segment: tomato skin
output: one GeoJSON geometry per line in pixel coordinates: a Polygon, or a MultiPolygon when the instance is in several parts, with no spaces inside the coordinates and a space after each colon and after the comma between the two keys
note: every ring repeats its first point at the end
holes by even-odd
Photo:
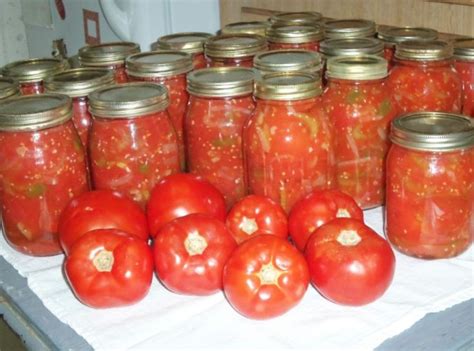
{"type": "Polygon", "coordinates": [[[58,228],[60,244],[67,255],[76,241],[87,232],[98,229],[118,229],[138,238],[146,242],[149,238],[147,221],[144,211],[132,200],[117,192],[109,190],[95,190],[83,194],[71,200],[62,213],[60,219],[58,228]]]}
{"type": "Polygon", "coordinates": [[[222,271],[225,263],[237,245],[224,223],[207,215],[198,213],[178,218],[162,227],[155,239],[153,250],[157,275],[166,288],[174,292],[183,294],[198,295],[209,295],[222,290],[222,271]]]}
{"type": "Polygon", "coordinates": [[[305,252],[305,256],[308,263],[312,284],[322,295],[333,302],[345,305],[358,306],[364,305],[374,301],[383,295],[391,283],[395,268],[395,256],[388,242],[359,220],[348,218],[338,218],[319,228],[313,233],[308,241],[305,252]],[[355,231],[361,240],[355,245],[343,245],[339,240],[341,233],[346,233],[355,231]]]}
{"type": "Polygon", "coordinates": [[[98,229],[87,233],[75,243],[65,261],[64,266],[65,275],[73,292],[82,303],[94,308],[106,308],[130,305],[139,301],[145,297],[149,290],[153,275],[153,259],[151,251],[146,242],[116,229],[98,229]],[[110,271],[98,271],[96,259],[103,252],[113,256],[113,263],[110,271]]]}
{"type": "Polygon", "coordinates": [[[303,255],[287,241],[274,235],[260,235],[251,238],[240,245],[231,256],[224,267],[223,280],[225,295],[230,304],[240,313],[246,317],[253,319],[269,319],[283,314],[298,304],[306,292],[309,282],[309,271],[303,255]]]}
{"type": "Polygon", "coordinates": [[[313,231],[323,225],[339,217],[348,217],[363,221],[363,212],[352,197],[338,190],[314,191],[298,201],[291,210],[288,220],[290,236],[298,249],[304,251],[307,242],[313,231]]]}
{"type": "Polygon", "coordinates": [[[288,223],[285,211],[279,204],[267,197],[256,195],[248,195],[235,204],[229,212],[226,219],[226,224],[232,235],[237,242],[239,244],[253,236],[263,234],[268,234],[275,235],[284,239],[288,238],[288,223]]]}
{"type": "Polygon", "coordinates": [[[167,223],[176,218],[185,216],[194,213],[204,213],[225,222],[226,211],[226,207],[224,198],[218,190],[208,182],[201,177],[190,174],[181,173],[168,176],[158,183],[153,190],[147,208],[147,214],[150,232],[153,238],[157,235],[158,231],[167,223]]]}

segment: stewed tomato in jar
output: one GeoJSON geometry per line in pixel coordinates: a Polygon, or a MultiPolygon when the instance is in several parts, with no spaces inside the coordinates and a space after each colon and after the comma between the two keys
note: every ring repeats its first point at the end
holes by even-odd
{"type": "Polygon", "coordinates": [[[460,76],[462,83],[462,113],[467,116],[474,117],[474,39],[470,38],[471,39],[459,39],[454,42],[454,54],[455,60],[454,65],[456,70],[460,76]]]}

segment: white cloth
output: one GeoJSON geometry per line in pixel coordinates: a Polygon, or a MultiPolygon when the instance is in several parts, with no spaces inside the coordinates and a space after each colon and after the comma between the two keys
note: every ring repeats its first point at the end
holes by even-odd
{"type": "MultiPolygon", "coordinates": [[[[279,349],[373,349],[386,339],[403,332],[428,313],[437,312],[474,297],[474,280],[473,273],[474,251],[472,247],[459,257],[447,260],[419,260],[396,253],[397,264],[393,283],[384,296],[372,304],[361,307],[347,307],[334,304],[324,299],[311,285],[299,305],[281,317],[264,321],[255,321],[244,318],[227,303],[223,294],[219,293],[208,297],[193,297],[177,295],[168,291],[154,278],[151,290],[146,298],[134,306],[104,310],[95,310],[82,305],[73,295],[62,275],[61,268],[63,256],[44,258],[33,258],[18,253],[9,247],[2,236],[0,240],[0,254],[15,267],[21,275],[27,278],[29,287],[43,302],[46,307],[63,322],[68,324],[97,350],[203,349],[207,350],[258,349],[274,350],[279,349]]],[[[383,226],[382,211],[381,207],[365,212],[366,223],[382,235],[383,226]]]]}

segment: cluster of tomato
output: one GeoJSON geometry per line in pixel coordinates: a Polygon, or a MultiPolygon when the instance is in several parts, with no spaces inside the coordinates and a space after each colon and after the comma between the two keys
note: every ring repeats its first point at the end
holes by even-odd
{"type": "Polygon", "coordinates": [[[391,283],[394,274],[395,258],[389,243],[363,223],[363,212],[351,197],[337,190],[315,191],[296,203],[288,217],[279,204],[263,196],[251,195],[241,199],[227,214],[223,195],[203,178],[184,173],[165,177],[153,190],[145,213],[136,203],[114,192],[102,190],[85,193],[72,200],[62,213],[59,226],[60,242],[66,254],[64,266],[66,276],[73,291],[81,302],[96,309],[128,305],[138,302],[148,293],[154,272],[165,287],[175,293],[195,295],[209,295],[223,290],[228,301],[236,310],[248,318],[265,319],[281,315],[296,305],[302,298],[311,282],[322,295],[334,302],[347,305],[362,305],[372,302],[383,294],[391,283]],[[149,246],[149,232],[153,242],[149,246]]]}

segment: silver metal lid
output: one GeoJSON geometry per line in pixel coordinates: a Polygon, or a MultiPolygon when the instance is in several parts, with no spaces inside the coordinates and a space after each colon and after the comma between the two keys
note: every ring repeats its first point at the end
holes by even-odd
{"type": "Polygon", "coordinates": [[[343,19],[341,20],[333,20],[325,22],[324,26],[325,36],[328,39],[357,38],[368,37],[373,37],[376,32],[376,26],[375,22],[367,20],[359,19],[343,19]]]}
{"type": "Polygon", "coordinates": [[[254,72],[251,68],[233,67],[221,67],[217,68],[207,68],[194,71],[188,74],[187,79],[187,89],[190,94],[207,97],[231,97],[251,94],[253,91],[253,84],[255,76],[254,72]]]}
{"type": "Polygon", "coordinates": [[[266,34],[267,39],[269,42],[284,43],[296,44],[322,40],[324,38],[324,34],[321,27],[317,25],[312,26],[306,25],[307,26],[299,25],[294,25],[290,26],[285,26],[271,27],[267,29],[266,34]]]}
{"type": "Polygon", "coordinates": [[[167,77],[187,73],[193,69],[193,62],[192,57],[190,54],[180,51],[162,50],[164,51],[155,51],[139,53],[128,57],[126,60],[126,67],[128,75],[139,77],[167,77]]]}
{"type": "Polygon", "coordinates": [[[85,96],[97,89],[109,85],[114,84],[114,76],[111,70],[95,68],[77,68],[64,71],[53,76],[45,80],[44,85],[46,91],[49,92],[65,94],[71,97],[80,97],[85,96]]]}
{"type": "Polygon", "coordinates": [[[327,62],[327,69],[326,73],[328,78],[355,80],[375,80],[385,78],[388,74],[388,63],[384,58],[373,55],[367,55],[363,56],[338,56],[329,58],[327,62]]]}
{"type": "Polygon", "coordinates": [[[269,51],[259,54],[254,57],[254,67],[263,74],[274,72],[285,72],[304,71],[309,73],[318,74],[320,73],[322,66],[322,60],[320,54],[312,51],[291,49],[292,50],[275,50],[269,51]]]}
{"type": "Polygon", "coordinates": [[[138,44],[131,42],[110,42],[89,46],[85,46],[79,50],[78,55],[81,65],[86,66],[106,66],[124,63],[125,58],[132,54],[140,52],[140,48],[138,44]]]}
{"type": "Polygon", "coordinates": [[[454,41],[454,55],[456,59],[470,61],[474,61],[474,38],[461,38],[454,41]]]}
{"type": "Polygon", "coordinates": [[[348,38],[346,39],[328,39],[321,42],[320,47],[320,51],[325,57],[340,56],[348,56],[371,55],[383,56],[384,48],[383,42],[375,38],[348,38]]]}
{"type": "Polygon", "coordinates": [[[263,51],[267,50],[267,44],[266,39],[260,36],[247,34],[232,34],[228,35],[220,35],[209,38],[205,44],[205,55],[209,57],[222,58],[237,58],[249,56],[253,56],[263,51]]]}
{"type": "Polygon", "coordinates": [[[152,44],[152,50],[176,50],[181,51],[192,54],[198,53],[202,53],[204,50],[204,42],[213,35],[209,33],[199,32],[184,32],[180,33],[177,33],[160,37],[156,43],[152,44]]]}
{"type": "Polygon", "coordinates": [[[435,29],[420,27],[386,27],[380,26],[378,29],[378,38],[384,41],[389,43],[396,44],[406,41],[411,40],[418,40],[422,41],[427,40],[436,40],[438,37],[438,33],[435,29]]]}
{"type": "Polygon", "coordinates": [[[103,88],[95,91],[89,95],[90,111],[93,116],[105,118],[136,118],[148,114],[164,110],[168,107],[169,103],[168,92],[164,86],[152,83],[139,82],[141,83],[127,83],[103,88]]]}
{"type": "Polygon", "coordinates": [[[32,95],[13,97],[6,99],[0,101],[0,130],[5,131],[32,131],[44,129],[59,125],[69,120],[72,116],[72,101],[68,96],[59,94],[40,94],[38,95],[32,95]]]}
{"type": "Polygon", "coordinates": [[[287,101],[309,99],[320,95],[322,91],[321,79],[309,73],[297,72],[292,72],[290,73],[272,73],[264,76],[257,80],[255,84],[255,91],[254,95],[258,98],[269,100],[280,100],[287,101]]]}
{"type": "Polygon", "coordinates": [[[266,29],[270,26],[270,22],[266,21],[253,21],[249,22],[237,22],[228,24],[221,29],[222,34],[249,34],[256,35],[265,36],[266,29]]]}
{"type": "Polygon", "coordinates": [[[448,59],[453,56],[453,46],[449,43],[444,41],[438,40],[434,40],[432,41],[406,41],[401,43],[396,46],[395,55],[396,59],[406,60],[425,61],[432,61],[448,59]]]}
{"type": "Polygon", "coordinates": [[[1,77],[0,78],[0,100],[3,99],[17,95],[19,95],[19,87],[18,82],[11,78],[1,77]]]}
{"type": "Polygon", "coordinates": [[[276,14],[270,17],[270,22],[273,26],[296,25],[312,25],[316,24],[322,20],[322,14],[317,12],[312,12],[308,11],[306,12],[284,12],[276,14]]]}
{"type": "Polygon", "coordinates": [[[68,67],[67,61],[51,58],[37,58],[18,61],[8,64],[2,68],[2,72],[5,77],[13,78],[21,83],[35,82],[44,80],[47,77],[62,71],[68,67]]]}
{"type": "Polygon", "coordinates": [[[401,116],[393,120],[391,128],[390,138],[393,143],[412,149],[430,151],[443,152],[474,147],[474,120],[466,116],[442,112],[416,112],[401,116]]]}

